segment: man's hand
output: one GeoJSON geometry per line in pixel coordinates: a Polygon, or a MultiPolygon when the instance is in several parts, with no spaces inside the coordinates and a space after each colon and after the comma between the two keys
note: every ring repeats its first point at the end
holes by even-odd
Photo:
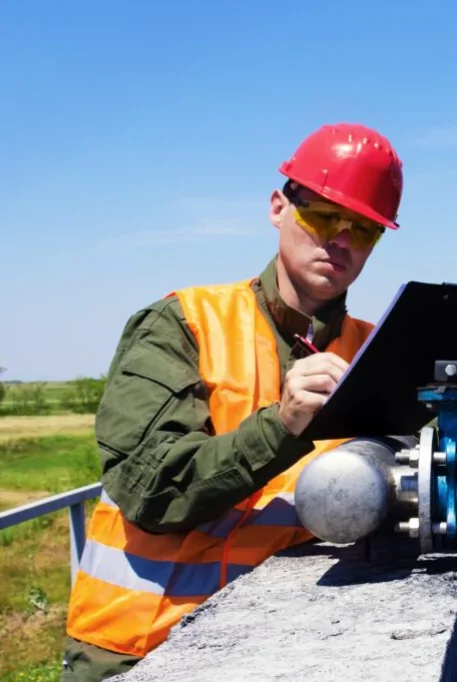
{"type": "Polygon", "coordinates": [[[333,390],[347,368],[348,363],[335,354],[323,352],[296,361],[292,368],[288,371],[285,377],[283,392],[279,409],[280,420],[285,428],[295,436],[299,436],[312,420],[314,416],[325,403],[329,395],[333,390]]]}

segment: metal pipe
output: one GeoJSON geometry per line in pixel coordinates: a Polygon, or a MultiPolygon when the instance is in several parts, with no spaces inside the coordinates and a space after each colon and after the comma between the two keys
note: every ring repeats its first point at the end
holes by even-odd
{"type": "Polygon", "coordinates": [[[342,444],[305,465],[298,479],[295,491],[296,512],[303,526],[319,539],[337,544],[351,543],[366,537],[380,527],[390,514],[400,519],[410,518],[412,510],[417,516],[417,469],[396,463],[395,455],[403,449],[416,447],[416,441],[411,438],[388,438],[381,439],[355,439],[342,444]]]}

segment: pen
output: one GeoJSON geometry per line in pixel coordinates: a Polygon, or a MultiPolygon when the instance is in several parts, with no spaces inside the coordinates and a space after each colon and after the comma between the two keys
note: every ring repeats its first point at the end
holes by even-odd
{"type": "Polygon", "coordinates": [[[298,334],[294,334],[294,338],[299,346],[302,350],[307,351],[307,355],[315,354],[320,352],[312,343],[302,336],[298,334]]]}

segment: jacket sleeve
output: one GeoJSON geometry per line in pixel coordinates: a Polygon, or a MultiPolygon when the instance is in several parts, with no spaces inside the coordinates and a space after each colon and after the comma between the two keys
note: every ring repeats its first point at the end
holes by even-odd
{"type": "Polygon", "coordinates": [[[107,386],[96,418],[96,435],[102,459],[102,482],[107,493],[119,506],[127,520],[148,532],[157,533],[184,531],[214,519],[261,487],[313,449],[313,443],[290,435],[280,424],[277,404],[261,409],[244,420],[235,431],[214,436],[208,405],[208,396],[198,371],[198,349],[194,338],[187,326],[178,299],[172,298],[155,304],[132,317],[125,328],[109,372],[107,386]]]}

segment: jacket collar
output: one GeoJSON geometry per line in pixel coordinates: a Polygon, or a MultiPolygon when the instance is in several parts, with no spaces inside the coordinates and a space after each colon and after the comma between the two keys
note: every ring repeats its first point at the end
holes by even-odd
{"type": "Polygon", "coordinates": [[[347,312],[346,303],[347,293],[345,292],[337,298],[330,301],[313,316],[309,316],[286,304],[282,298],[277,285],[277,255],[270,262],[259,277],[259,283],[264,296],[266,306],[278,330],[285,339],[291,342],[295,333],[306,336],[312,325],[313,342],[319,350],[323,350],[333,339],[340,335],[343,320],[347,312]]]}

